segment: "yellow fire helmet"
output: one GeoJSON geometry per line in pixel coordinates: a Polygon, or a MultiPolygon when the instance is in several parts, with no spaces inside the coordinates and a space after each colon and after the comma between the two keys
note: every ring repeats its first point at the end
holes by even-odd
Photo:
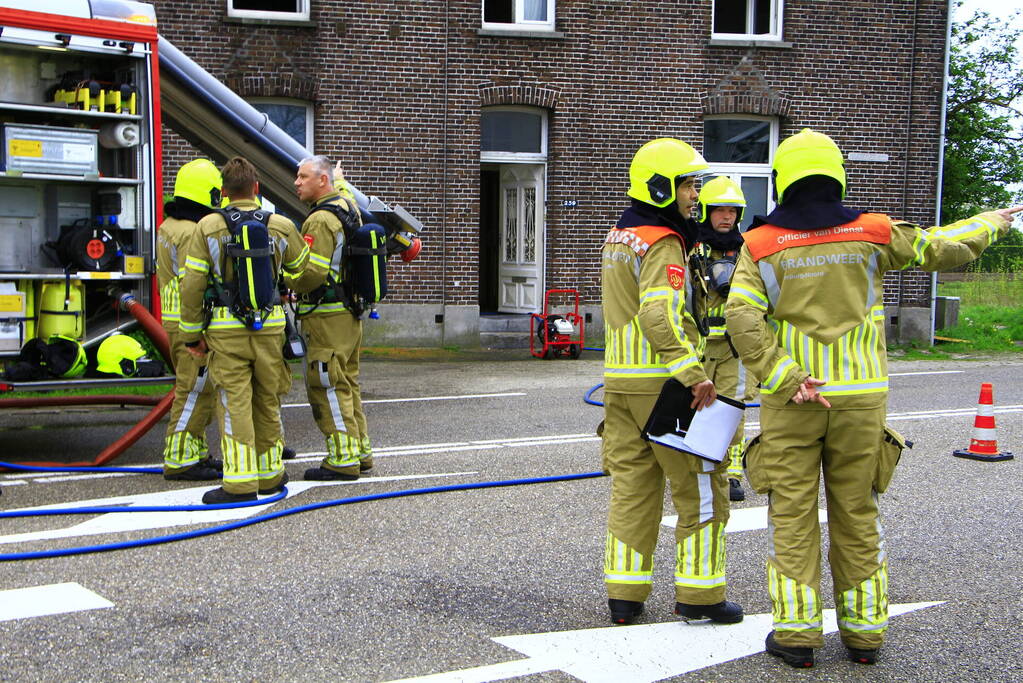
{"type": "Polygon", "coordinates": [[[209,159],[201,158],[186,163],[177,172],[173,193],[175,197],[182,197],[211,208],[219,208],[221,204],[222,177],[215,165],[209,159]]]}
{"type": "Polygon", "coordinates": [[[127,335],[116,333],[106,338],[100,345],[97,351],[97,368],[99,372],[129,377],[136,375],[136,361],[145,358],[145,350],[137,340],[127,335]]]}
{"type": "Polygon", "coordinates": [[[85,373],[87,365],[87,356],[83,345],[75,338],[60,334],[50,335],[47,341],[49,347],[47,357],[47,365],[50,370],[61,377],[68,378],[80,377],[85,373]]]}
{"type": "Polygon", "coordinates": [[[676,184],[679,179],[690,176],[701,176],[707,173],[709,166],[703,156],[687,143],[673,138],[658,138],[643,145],[636,153],[630,165],[630,186],[628,196],[658,207],[664,207],[676,200],[676,184]]]}
{"type": "Polygon", "coordinates": [[[743,210],[746,206],[745,198],[740,185],[726,176],[718,176],[704,183],[699,193],[698,204],[698,212],[697,220],[701,222],[708,219],[712,207],[723,206],[736,207],[737,212],[736,225],[742,220],[743,210]]]}
{"type": "Polygon", "coordinates": [[[841,186],[841,197],[845,198],[846,180],[842,152],[830,136],[805,127],[802,131],[784,140],[776,149],[773,166],[775,187],[778,204],[785,202],[785,191],[796,181],[814,175],[821,175],[835,179],[841,186]]]}

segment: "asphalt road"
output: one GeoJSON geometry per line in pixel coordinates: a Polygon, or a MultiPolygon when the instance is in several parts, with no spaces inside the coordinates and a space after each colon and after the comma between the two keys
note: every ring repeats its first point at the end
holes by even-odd
{"type": "MultiPolygon", "coordinates": [[[[828,635],[813,670],[795,671],[762,652],[771,610],[764,579],[766,496],[751,495],[733,507],[733,521],[746,525],[728,534],[729,598],[743,604],[748,618],[739,626],[683,625],[672,616],[672,532],[662,526],[653,593],[637,626],[609,627],[601,569],[609,481],[603,478],[435,493],[323,507],[220,533],[166,544],[58,558],[2,562],[0,569],[0,681],[242,680],[381,681],[430,676],[437,681],[592,681],[1023,680],[1023,558],[1020,465],[1023,455],[1023,360],[891,363],[890,423],[917,444],[905,454],[882,504],[890,566],[891,625],[877,667],[848,663],[836,634],[828,635]],[[981,381],[994,384],[999,446],[1021,456],[1008,462],[985,463],[951,457],[952,451],[969,445],[981,381]]],[[[288,465],[291,495],[285,501],[239,513],[137,513],[0,519],[0,554],[107,544],[210,528],[218,523],[344,498],[403,490],[598,471],[599,443],[593,434],[601,409],[583,404],[582,395],[600,381],[600,360],[589,352],[580,360],[542,361],[510,354],[458,359],[366,360],[363,389],[376,452],[376,468],[360,482],[309,486],[300,477],[325,449],[297,381],[284,406],[287,441],[301,455],[288,465]]],[[[5,412],[0,415],[0,460],[89,460],[144,413],[134,408],[5,412]]],[[[83,506],[114,497],[112,504],[196,504],[207,487],[146,475],[2,475],[0,509],[83,506]]],[[[158,464],[163,424],[116,461],[116,465],[158,464]]],[[[825,566],[823,592],[830,596],[830,579],[825,566]]]]}

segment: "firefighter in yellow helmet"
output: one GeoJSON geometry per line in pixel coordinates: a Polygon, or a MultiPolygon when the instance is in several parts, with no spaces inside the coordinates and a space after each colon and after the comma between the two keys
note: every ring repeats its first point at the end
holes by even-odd
{"type": "Polygon", "coordinates": [[[207,359],[194,357],[186,351],[179,331],[180,313],[180,278],[183,272],[186,244],[196,230],[198,221],[221,205],[222,178],[220,172],[210,160],[202,158],[187,162],[179,169],[175,178],[173,199],[164,205],[165,218],[159,227],[157,235],[157,279],[160,292],[162,326],[168,335],[175,375],[174,399],[170,411],[163,452],[165,480],[217,480],[223,475],[221,462],[210,457],[205,432],[214,415],[214,397],[212,384],[208,379],[207,359]]]}
{"type": "Polygon", "coordinates": [[[761,380],[761,433],[746,446],[746,476],[754,491],[769,494],[770,534],[767,573],[774,627],[766,642],[767,651],[795,667],[814,666],[814,648],[823,647],[822,601],[820,594],[820,530],[817,512],[820,476],[823,470],[828,512],[830,548],[829,556],[840,637],[852,662],[874,664],[888,625],[888,568],[878,510],[878,495],[886,490],[905,440],[885,425],[888,385],[882,279],[886,270],[917,267],[927,270],[950,269],[972,260],[1009,228],[1013,215],[1023,207],[986,212],[947,226],[925,229],[875,213],[862,213],[844,206],[846,178],[841,151],[830,137],[807,128],[778,145],[774,162],[777,209],[746,232],[726,305],[726,327],[743,363],[761,380]]]}
{"type": "Polygon", "coordinates": [[[180,334],[187,351],[199,359],[210,350],[209,375],[217,392],[217,408],[224,461],[222,487],[204,493],[203,503],[214,504],[256,500],[257,494],[279,492],[288,479],[282,460],[284,446],[280,417],[280,396],[290,388],[290,377],[282,374],[285,319],[277,288],[281,273],[296,276],[305,268],[310,251],[292,222],[283,216],[260,210],[257,171],[245,158],[234,157],[221,168],[224,192],[231,201],[223,212],[204,216],[187,246],[180,288],[181,302],[180,334]],[[208,321],[204,319],[204,301],[208,287],[216,293],[208,321]]]}
{"type": "Polygon", "coordinates": [[[629,624],[641,614],[652,587],[654,552],[660,524],[665,478],[669,483],[672,500],[679,516],[676,528],[675,613],[685,619],[709,619],[722,623],[737,623],[744,617],[740,605],[725,600],[725,527],[729,512],[725,461],[719,465],[643,440],[642,432],[665,382],[676,381],[692,390],[692,407],[702,409],[716,400],[715,386],[700,363],[703,341],[687,304],[687,259],[697,234],[697,225],[691,216],[697,197],[696,179],[707,172],[708,164],[690,145],[672,138],[659,138],[642,146],[631,161],[629,195],[633,201],[607,236],[602,250],[602,296],[605,331],[605,410],[602,452],[604,465],[611,476],[611,494],[604,562],[604,575],[612,623],[629,624]]]}
{"type": "MultiPolygon", "coordinates": [[[[748,403],[755,397],[757,382],[746,371],[728,337],[725,328],[724,307],[735,263],[742,241],[739,225],[742,220],[746,203],[741,187],[727,176],[719,176],[704,183],[699,194],[697,219],[700,223],[697,252],[698,261],[708,278],[709,299],[707,309],[709,331],[703,361],[704,369],[720,394],[748,403]]],[[[728,450],[729,497],[732,502],[745,500],[745,493],[740,482],[742,475],[741,455],[744,444],[744,423],[741,419],[728,450]]]]}

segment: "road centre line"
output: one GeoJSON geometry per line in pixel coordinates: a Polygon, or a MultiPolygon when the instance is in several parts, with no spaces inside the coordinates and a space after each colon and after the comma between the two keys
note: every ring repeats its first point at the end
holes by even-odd
{"type": "MultiPolygon", "coordinates": [[[[363,400],[362,404],[392,403],[409,402],[417,402],[487,398],[496,398],[526,396],[526,392],[505,392],[503,393],[475,394],[444,396],[400,398],[392,399],[377,399],[363,400]]],[[[281,408],[309,407],[311,404],[307,403],[298,403],[282,404],[281,408]]]]}
{"type": "Polygon", "coordinates": [[[942,370],[938,371],[921,371],[913,372],[893,373],[889,373],[889,377],[904,376],[938,375],[945,374],[961,374],[965,372],[961,370],[942,370]]]}

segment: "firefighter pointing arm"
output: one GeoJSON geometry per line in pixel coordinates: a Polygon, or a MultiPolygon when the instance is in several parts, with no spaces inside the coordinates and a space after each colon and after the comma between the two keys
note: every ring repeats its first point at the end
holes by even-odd
{"type": "Polygon", "coordinates": [[[829,136],[807,129],[779,144],[773,162],[778,206],[760,225],[747,231],[726,305],[726,327],[743,363],[761,380],[761,435],[752,440],[745,453],[747,479],[756,491],[769,494],[770,545],[767,568],[774,628],[767,637],[766,650],[795,668],[814,666],[814,649],[823,646],[823,602],[820,592],[821,537],[817,511],[821,475],[825,484],[829,524],[830,562],[839,633],[851,661],[873,665],[888,625],[888,570],[877,498],[887,487],[905,440],[885,425],[888,385],[883,299],[884,271],[912,268],[942,270],[970,262],[1009,228],[1011,216],[1021,208],[989,212],[943,227],[926,230],[881,214],[861,213],[843,205],[846,183],[842,152],[829,136]]]}

